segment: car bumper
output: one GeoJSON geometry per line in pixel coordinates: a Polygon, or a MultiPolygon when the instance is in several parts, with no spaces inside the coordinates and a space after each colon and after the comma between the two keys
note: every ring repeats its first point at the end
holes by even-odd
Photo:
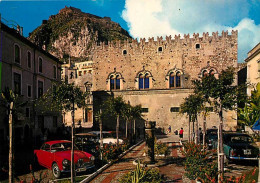
{"type": "Polygon", "coordinates": [[[256,157],[230,157],[231,160],[257,160],[260,158],[256,157]]]}

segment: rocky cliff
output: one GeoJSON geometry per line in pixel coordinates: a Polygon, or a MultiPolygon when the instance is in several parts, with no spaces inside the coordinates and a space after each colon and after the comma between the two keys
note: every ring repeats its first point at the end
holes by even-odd
{"type": "Polygon", "coordinates": [[[91,51],[94,45],[98,42],[104,42],[116,40],[120,40],[131,39],[129,33],[121,27],[118,23],[114,22],[108,17],[104,17],[104,18],[83,12],[79,9],[71,7],[66,7],[61,9],[57,15],[50,16],[48,20],[43,20],[42,25],[37,28],[30,34],[29,39],[36,44],[62,60],[63,61],[67,61],[69,54],[74,61],[80,61],[91,60],[91,51]]]}

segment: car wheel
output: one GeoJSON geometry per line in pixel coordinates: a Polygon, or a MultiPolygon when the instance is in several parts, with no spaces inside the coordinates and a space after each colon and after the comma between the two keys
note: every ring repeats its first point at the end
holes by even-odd
{"type": "Polygon", "coordinates": [[[61,172],[57,164],[58,163],[53,163],[52,168],[52,172],[54,177],[56,178],[60,178],[61,172]]]}

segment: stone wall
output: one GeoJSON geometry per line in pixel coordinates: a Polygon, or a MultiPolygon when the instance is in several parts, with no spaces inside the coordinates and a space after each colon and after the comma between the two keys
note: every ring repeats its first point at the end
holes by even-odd
{"type": "MultiPolygon", "coordinates": [[[[157,37],[156,42],[153,38],[145,39],[126,41],[123,44],[119,42],[110,42],[107,44],[101,43],[95,47],[93,55],[93,91],[104,91],[110,93],[110,78],[111,74],[117,74],[120,78],[120,89],[112,92],[114,96],[122,96],[126,102],[128,101],[133,105],[141,104],[143,108],[149,108],[149,112],[145,114],[144,120],[157,121],[157,127],[166,128],[171,125],[173,130],[183,127],[186,132],[188,131],[187,126],[188,119],[178,113],[169,111],[171,107],[180,107],[180,105],[188,95],[192,93],[191,80],[200,78],[204,71],[213,71],[216,78],[220,72],[230,66],[237,67],[237,31],[232,31],[230,35],[223,31],[221,35],[218,35],[218,32],[213,32],[211,37],[208,33],[203,33],[202,37],[199,37],[199,34],[193,34],[193,38],[188,34],[182,38],[178,35],[173,39],[168,35],[164,41],[162,37],[157,37]],[[169,88],[169,74],[172,72],[181,72],[181,87],[169,88]],[[143,90],[139,90],[138,81],[140,73],[149,73],[149,89],[143,90]]],[[[236,126],[236,114],[233,110],[225,113],[226,127],[227,128],[236,126]]],[[[218,116],[214,113],[210,113],[208,127],[217,126],[219,121],[218,116]]]]}

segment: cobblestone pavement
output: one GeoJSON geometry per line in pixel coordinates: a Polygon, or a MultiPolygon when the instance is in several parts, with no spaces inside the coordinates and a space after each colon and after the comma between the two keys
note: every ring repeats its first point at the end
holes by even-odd
{"type": "MultiPolygon", "coordinates": [[[[164,181],[162,182],[177,182],[192,183],[196,182],[188,179],[184,176],[185,171],[183,166],[183,162],[184,158],[180,150],[182,146],[179,141],[179,137],[176,135],[170,135],[166,136],[157,136],[157,140],[167,144],[170,150],[170,157],[172,157],[172,161],[164,165],[159,167],[160,174],[163,175],[164,181]]],[[[142,157],[144,152],[145,142],[136,147],[128,153],[120,160],[114,164],[104,171],[91,181],[91,183],[118,183],[123,174],[127,172],[135,169],[135,165],[133,165],[133,161],[138,158],[142,157]]],[[[239,164],[235,164],[229,164],[226,168],[227,173],[224,175],[231,176],[239,176],[243,173],[259,165],[245,164],[246,163],[239,164]]],[[[185,137],[183,140],[186,141],[185,137]]]]}
{"type": "MultiPolygon", "coordinates": [[[[114,164],[104,171],[91,181],[91,183],[118,183],[123,174],[135,169],[135,165],[132,164],[135,159],[142,158],[144,152],[145,142],[143,142],[143,143],[136,147],[128,153],[120,160],[114,164]]],[[[167,144],[170,150],[170,157],[174,157],[174,163],[172,164],[167,164],[167,163],[163,166],[159,167],[160,173],[164,176],[165,180],[165,182],[183,182],[182,179],[183,173],[184,175],[184,170],[181,164],[183,157],[180,151],[180,147],[181,147],[179,142],[169,142],[165,141],[166,139],[161,140],[158,137],[158,141],[161,141],[167,144]]]]}
{"type": "Polygon", "coordinates": [[[145,143],[143,142],[128,153],[120,160],[111,166],[100,174],[94,179],[90,182],[95,183],[117,183],[121,176],[127,172],[132,170],[135,169],[135,165],[133,165],[133,161],[139,157],[142,157],[143,153],[143,150],[145,146],[145,143]]]}

